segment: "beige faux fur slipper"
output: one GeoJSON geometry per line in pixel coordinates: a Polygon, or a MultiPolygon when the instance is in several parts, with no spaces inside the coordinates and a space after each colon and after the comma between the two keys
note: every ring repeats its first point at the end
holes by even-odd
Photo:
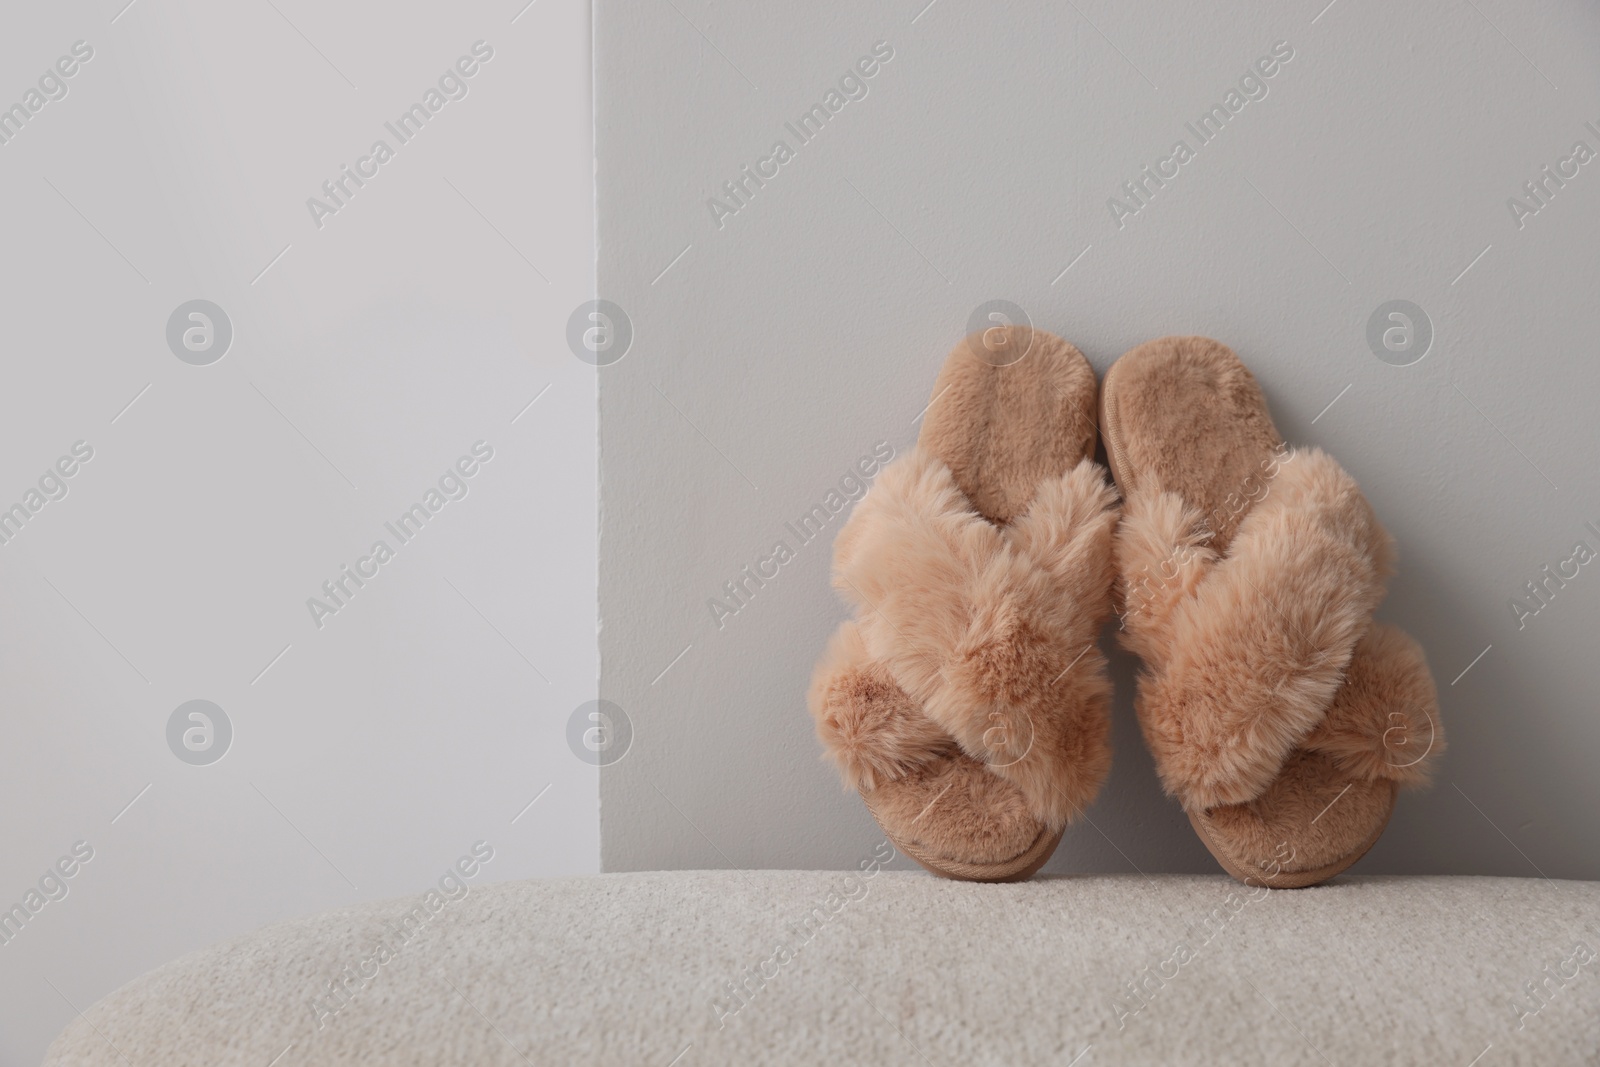
{"type": "Polygon", "coordinates": [[[1134,704],[1164,788],[1181,802],[1204,843],[1231,875],[1275,888],[1301,887],[1327,880],[1354,863],[1373,845],[1389,820],[1399,787],[1423,785],[1444,744],[1435,688],[1420,647],[1399,629],[1370,621],[1394,564],[1393,544],[1349,475],[1320,449],[1288,449],[1275,428],[1256,380],[1229,348],[1207,338],[1169,337],[1139,345],[1113,364],[1102,385],[1100,415],[1109,464],[1125,503],[1116,543],[1121,641],[1145,661],[1134,704]]]}
{"type": "Polygon", "coordinates": [[[885,469],[837,536],[833,584],[856,614],[836,632],[816,669],[807,699],[819,737],[849,788],[856,788],[892,843],[932,872],[964,880],[1007,881],[1028,878],[1050,857],[1068,821],[1091,802],[1109,769],[1108,722],[1110,686],[1095,636],[1110,613],[1116,494],[1092,458],[1096,439],[1094,374],[1081,352],[1058,337],[1021,327],[1004,327],[961,341],[943,365],[915,449],[885,469]]]}

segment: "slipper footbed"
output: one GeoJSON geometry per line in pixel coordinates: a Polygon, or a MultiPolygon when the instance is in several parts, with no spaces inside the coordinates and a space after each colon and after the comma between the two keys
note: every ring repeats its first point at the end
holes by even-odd
{"type": "Polygon", "coordinates": [[[1393,786],[1386,780],[1353,780],[1328,757],[1314,752],[1296,751],[1285,763],[1284,769],[1261,796],[1244,804],[1222,806],[1195,814],[1237,865],[1293,873],[1325,868],[1345,858],[1387,820],[1393,803],[1393,786]]]}
{"type": "Polygon", "coordinates": [[[1008,524],[1028,506],[1043,480],[1061,475],[1094,453],[1096,434],[1096,388],[1093,370],[1078,349],[1052,334],[1023,327],[1004,327],[971,336],[956,346],[939,372],[917,444],[946,464],[958,486],[980,514],[997,524],[1008,524]]]}
{"type": "Polygon", "coordinates": [[[1169,337],[1145,343],[1125,354],[1107,374],[1103,392],[1103,427],[1114,476],[1123,494],[1153,487],[1173,492],[1205,516],[1205,526],[1213,533],[1209,545],[1224,555],[1241,521],[1270,478],[1282,439],[1272,422],[1259,384],[1228,347],[1205,337],[1169,337]]]}
{"type": "Polygon", "coordinates": [[[1018,787],[989,772],[981,763],[960,752],[929,762],[903,778],[885,784],[863,796],[882,827],[904,848],[909,844],[939,862],[1003,865],[1028,851],[1045,827],[1032,816],[1018,787]]]}

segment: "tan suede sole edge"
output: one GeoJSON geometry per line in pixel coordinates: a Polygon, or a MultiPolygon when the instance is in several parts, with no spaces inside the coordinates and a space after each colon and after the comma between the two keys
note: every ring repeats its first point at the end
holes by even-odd
{"type": "Polygon", "coordinates": [[[971,863],[933,854],[912,843],[904,841],[888,830],[880,819],[869,796],[861,793],[864,803],[892,845],[899,851],[933,874],[953,880],[993,883],[1025,881],[1042,868],[1054,852],[1064,833],[1064,828],[1053,832],[1041,827],[1040,833],[1025,851],[1009,859],[992,863],[971,863]]]}
{"type": "Polygon", "coordinates": [[[1399,793],[1399,783],[1391,782],[1390,800],[1382,820],[1370,834],[1357,848],[1329,864],[1301,871],[1280,869],[1274,874],[1252,863],[1235,857],[1226,851],[1219,834],[1214,834],[1212,825],[1205,812],[1187,811],[1190,822],[1202,842],[1225,871],[1241,883],[1262,885],[1278,889],[1294,889],[1314,886],[1333,878],[1358,862],[1376,843],[1386,829],[1395,808],[1399,793]]]}
{"type": "Polygon", "coordinates": [[[1120,419],[1116,406],[1112,387],[1118,368],[1114,362],[1099,383],[1097,399],[1097,421],[1107,460],[1107,466],[1124,501],[1134,486],[1131,480],[1131,472],[1126,465],[1121,442],[1120,419]]]}
{"type": "MultiPolygon", "coordinates": [[[[1230,876],[1245,884],[1262,884],[1272,888],[1304,888],[1324,882],[1347,869],[1362,858],[1373,846],[1385,830],[1392,815],[1399,792],[1398,783],[1391,782],[1391,799],[1386,813],[1373,832],[1351,851],[1329,864],[1303,871],[1279,871],[1275,876],[1247,861],[1235,857],[1206,818],[1204,812],[1186,812],[1193,827],[1207,849],[1230,876]]],[[[1112,478],[1125,499],[1135,486],[1126,463],[1114,386],[1120,360],[1109,368],[1100,383],[1097,407],[1098,422],[1112,478]]]]}

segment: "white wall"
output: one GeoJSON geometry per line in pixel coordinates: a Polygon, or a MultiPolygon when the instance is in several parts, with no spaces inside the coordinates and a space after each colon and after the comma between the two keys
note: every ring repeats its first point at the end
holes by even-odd
{"type": "Polygon", "coordinates": [[[0,908],[19,904],[53,862],[84,840],[94,855],[0,952],[0,1064],[32,1064],[77,1008],[186,950],[290,916],[423,889],[480,839],[496,849],[479,881],[598,869],[597,773],[567,749],[567,717],[596,691],[594,373],[566,349],[566,318],[593,286],[589,6],[564,0],[424,4],[102,0],[14,8],[0,37],[0,104],[10,104],[79,39],[94,55],[0,152],[5,223],[0,289],[5,341],[0,416],[0,507],[14,504],[77,440],[94,456],[0,551],[0,908]],[[354,164],[392,121],[480,39],[494,56],[337,214],[315,225],[305,203],[343,163],[354,164]],[[208,367],[181,363],[164,340],[169,314],[192,297],[220,304],[234,325],[231,350],[208,367]],[[205,767],[180,762],[165,739],[173,709],[197,697],[224,708],[235,734],[224,759],[205,767]],[[480,439],[495,455],[408,546],[383,529],[480,439]],[[319,630],[305,600],[382,537],[396,556],[319,630]]]}
{"type": "MultiPolygon", "coordinates": [[[[1262,380],[1280,427],[1292,441],[1329,448],[1356,476],[1402,547],[1402,570],[1381,613],[1422,640],[1439,681],[1451,742],[1436,789],[1404,799],[1387,834],[1360,870],[1600,877],[1596,624],[1600,622],[1600,569],[1589,566],[1521,629],[1510,601],[1581,539],[1600,550],[1596,423],[1600,162],[1590,163],[1519,229],[1506,201],[1580,139],[1600,151],[1600,12],[1582,0],[1197,4],[911,3],[735,6],[685,0],[673,5],[600,4],[597,30],[601,293],[629,310],[638,336],[631,354],[602,373],[602,691],[632,715],[634,750],[601,774],[605,867],[838,867],[868,853],[878,831],[823,763],[802,700],[812,663],[844,612],[827,586],[830,545],[814,542],[720,629],[706,604],[878,440],[909,446],[937,368],[978,304],[1002,296],[1081,347],[1101,373],[1129,346],[1170,332],[1207,334],[1231,343],[1262,380]],[[1191,133],[1185,130],[1281,40],[1294,56],[1137,215],[1118,226],[1107,200],[1191,133]],[[1365,340],[1368,316],[1392,298],[1420,304],[1435,328],[1431,352],[1409,367],[1379,361],[1365,340]],[[895,57],[805,146],[786,129],[880,40],[895,57]],[[734,216],[718,218],[706,201],[783,138],[796,154],[734,216]]],[[[1071,830],[1047,871],[1215,871],[1175,804],[1162,798],[1132,720],[1132,662],[1117,656],[1116,768],[1089,820],[1071,830]]]]}

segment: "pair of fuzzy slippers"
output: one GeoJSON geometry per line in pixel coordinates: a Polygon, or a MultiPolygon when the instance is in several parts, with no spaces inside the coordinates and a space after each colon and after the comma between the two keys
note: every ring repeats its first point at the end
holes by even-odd
{"type": "Polygon", "coordinates": [[[963,340],[943,365],[915,449],[885,469],[837,536],[833,583],[856,613],[831,639],[810,687],[809,705],[826,752],[896,846],[934,873],[965,880],[1014,881],[1032,876],[1052,854],[1067,824],[1093,801],[1109,769],[1110,682],[1097,639],[1113,609],[1121,616],[1120,641],[1144,661],[1134,707],[1165,790],[1179,800],[1206,846],[1233,877],[1280,889],[1316,884],[1346,869],[1372,846],[1388,822],[1400,787],[1422,785],[1443,743],[1434,684],[1419,646],[1401,630],[1371,621],[1393,566],[1394,546],[1348,473],[1319,449],[1290,450],[1275,429],[1257,381],[1228,347],[1201,337],[1170,337],[1140,345],[1116,361],[1099,389],[1085,356],[1058,336],[1009,326],[963,340]],[[1093,457],[1102,438],[1115,490],[1093,457]]]}

